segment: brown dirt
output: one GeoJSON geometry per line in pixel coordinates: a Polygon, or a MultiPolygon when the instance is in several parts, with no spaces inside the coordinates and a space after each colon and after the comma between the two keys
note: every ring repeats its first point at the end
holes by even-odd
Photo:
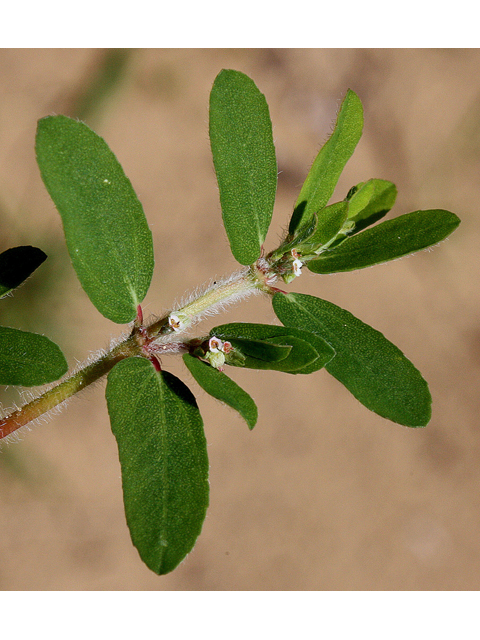
{"type": "MultiPolygon", "coordinates": [[[[480,586],[480,295],[478,285],[480,130],[480,50],[194,50],[132,50],[117,89],[84,117],[109,142],[136,188],[154,234],[157,261],[153,285],[146,301],[146,312],[161,313],[188,290],[216,275],[227,274],[236,268],[223,230],[208,141],[208,95],[215,76],[225,66],[248,73],[265,94],[270,105],[279,164],[279,195],[267,246],[272,248],[287,221],[302,181],[315,154],[329,132],[339,101],[349,86],[357,92],[365,105],[365,133],[341,180],[337,194],[342,198],[351,185],[371,177],[391,179],[400,191],[394,215],[425,207],[453,209],[464,220],[459,230],[436,250],[367,270],[327,277],[305,275],[289,288],[332,300],[383,332],[410,357],[429,382],[434,400],[433,420],[425,430],[405,429],[370,413],[324,371],[305,378],[274,373],[235,371],[235,378],[256,398],[261,417],[251,434],[238,416],[200,391],[176,361],[163,364],[192,386],[204,416],[211,466],[211,507],[195,550],[173,574],[159,578],[144,567],[131,543],[124,519],[116,445],[109,428],[102,383],[0,455],[0,590],[477,590],[480,586]]],[[[119,330],[98,314],[79,287],[67,258],[59,219],[38,176],[33,147],[37,119],[50,113],[78,114],[81,98],[105,57],[105,50],[0,50],[0,168],[1,250],[20,243],[37,244],[51,257],[32,280],[2,305],[2,323],[47,333],[63,347],[72,364],[105,345],[119,330]]],[[[221,320],[276,321],[267,301],[256,300],[223,316],[221,320]]],[[[7,405],[14,397],[11,390],[0,391],[0,400],[7,405]]]]}

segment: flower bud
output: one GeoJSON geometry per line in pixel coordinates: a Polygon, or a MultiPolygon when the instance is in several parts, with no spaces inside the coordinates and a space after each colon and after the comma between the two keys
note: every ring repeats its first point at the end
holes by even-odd
{"type": "Polygon", "coordinates": [[[225,355],[221,352],[216,349],[212,351],[208,351],[205,355],[205,360],[207,360],[211,366],[217,369],[222,370],[225,363],[225,355]]]}

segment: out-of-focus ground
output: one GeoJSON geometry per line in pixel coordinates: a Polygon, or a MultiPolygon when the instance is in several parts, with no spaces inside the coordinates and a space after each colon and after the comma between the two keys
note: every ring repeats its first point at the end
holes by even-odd
{"type": "MultiPolygon", "coordinates": [[[[50,335],[64,350],[72,366],[122,330],[99,315],[81,289],[69,263],[59,218],[40,180],[33,149],[37,118],[56,112],[81,117],[109,142],[137,191],[154,234],[157,270],[145,304],[146,313],[162,313],[188,290],[236,269],[223,229],[208,139],[208,96],[215,76],[223,68],[236,68],[251,76],[266,96],[272,116],[279,168],[278,198],[266,247],[272,249],[286,224],[310,163],[331,129],[340,100],[349,86],[358,93],[365,107],[365,133],[335,192],[340,200],[351,185],[376,176],[394,181],[400,191],[393,215],[424,208],[446,208],[459,214],[463,223],[452,237],[435,249],[399,261],[351,273],[322,276],[305,273],[289,289],[327,298],[377,328],[405,352],[429,381],[434,401],[432,422],[424,429],[414,430],[395,425],[369,412],[325,371],[303,377],[272,372],[234,371],[231,375],[257,400],[260,421],[251,433],[238,415],[201,392],[177,360],[164,360],[164,367],[181,377],[194,391],[204,418],[211,466],[211,504],[197,547],[174,573],[158,578],[145,567],[131,544],[124,517],[116,443],[110,431],[102,383],[71,402],[63,413],[25,435],[22,443],[3,448],[0,458],[0,580],[1,590],[436,590],[480,589],[480,205],[480,50],[138,50],[0,50],[0,250],[21,244],[38,245],[50,258],[13,297],[2,301],[0,323],[50,335]]],[[[236,320],[276,322],[268,300],[257,299],[203,325],[236,320]]],[[[12,389],[0,390],[3,405],[16,401],[12,389]]]]}

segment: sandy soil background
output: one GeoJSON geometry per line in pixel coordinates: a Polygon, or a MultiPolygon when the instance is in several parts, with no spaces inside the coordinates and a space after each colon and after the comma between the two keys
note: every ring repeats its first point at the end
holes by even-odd
{"type": "MultiPolygon", "coordinates": [[[[324,371],[303,378],[274,372],[234,371],[234,378],[255,397],[261,417],[251,433],[238,415],[203,393],[174,358],[163,365],[192,386],[205,422],[211,467],[211,505],[197,547],[174,573],[158,578],[144,566],[130,542],[123,511],[120,474],[115,441],[111,433],[101,383],[70,403],[63,413],[25,435],[22,443],[4,448],[0,456],[0,584],[1,590],[306,590],[459,590],[480,588],[480,296],[479,287],[480,67],[480,50],[126,50],[0,50],[0,250],[20,244],[38,245],[50,258],[24,287],[0,305],[1,323],[46,334],[60,344],[72,365],[104,346],[121,330],[100,316],[81,289],[68,260],[60,220],[40,180],[33,147],[37,119],[52,112],[81,117],[109,142],[138,192],[154,235],[157,270],[145,304],[147,313],[162,313],[187,291],[209,279],[237,269],[224,234],[208,140],[208,95],[215,76],[223,68],[236,68],[250,75],[267,97],[272,117],[280,173],[277,203],[266,246],[272,249],[286,223],[311,161],[329,133],[340,101],[349,86],[359,94],[365,107],[365,133],[337,188],[339,200],[354,183],[374,177],[392,180],[400,191],[393,215],[424,208],[445,208],[456,212],[464,221],[452,237],[434,250],[358,272],[322,277],[307,273],[289,288],[327,298],[376,327],[404,351],[429,381],[434,401],[433,418],[427,429],[415,430],[395,425],[369,412],[324,371]]],[[[256,299],[219,319],[276,322],[268,300],[256,299]]],[[[6,407],[17,398],[11,389],[1,389],[0,400],[6,407]]]]}

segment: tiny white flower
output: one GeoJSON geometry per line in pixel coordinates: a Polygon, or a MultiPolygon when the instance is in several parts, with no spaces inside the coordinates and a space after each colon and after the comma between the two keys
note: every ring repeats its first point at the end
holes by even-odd
{"type": "Polygon", "coordinates": [[[293,272],[295,276],[300,276],[302,272],[302,268],[303,264],[297,257],[293,262],[292,264],[293,268],[293,272]]]}
{"type": "Polygon", "coordinates": [[[218,353],[219,351],[223,351],[223,342],[219,339],[214,336],[210,338],[209,343],[209,348],[210,352],[218,353]]]}
{"type": "Polygon", "coordinates": [[[170,314],[168,321],[171,328],[175,331],[179,331],[183,328],[184,324],[179,317],[174,314],[170,314]]]}

